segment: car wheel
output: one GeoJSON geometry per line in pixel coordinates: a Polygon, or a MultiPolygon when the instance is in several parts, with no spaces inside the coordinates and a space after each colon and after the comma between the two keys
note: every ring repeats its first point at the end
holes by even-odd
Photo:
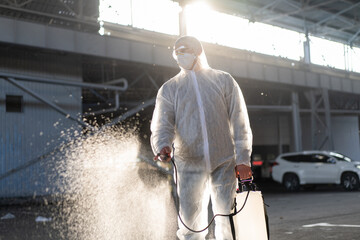
{"type": "Polygon", "coordinates": [[[341,182],[341,183],[344,189],[348,191],[351,191],[359,189],[359,179],[357,175],[353,173],[345,173],[342,175],[341,182]]]}
{"type": "Polygon", "coordinates": [[[288,173],[287,175],[286,173],[283,179],[283,184],[286,190],[289,191],[298,191],[300,188],[300,182],[298,176],[296,174],[288,173]]]}

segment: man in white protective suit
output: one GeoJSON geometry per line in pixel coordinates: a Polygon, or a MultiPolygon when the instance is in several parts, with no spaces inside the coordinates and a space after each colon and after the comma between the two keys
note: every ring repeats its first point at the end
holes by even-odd
{"type": "MultiPolygon", "coordinates": [[[[178,171],[178,193],[180,201],[179,214],[187,226],[195,230],[206,227],[208,223],[208,205],[211,197],[213,214],[230,214],[236,190],[238,175],[242,180],[252,177],[250,158],[252,147],[252,132],[250,127],[246,105],[241,91],[236,81],[228,73],[210,68],[208,65],[202,44],[196,38],[189,36],[179,37],[175,43],[173,55],[181,70],[177,75],[166,82],[158,91],[151,126],[151,144],[154,153],[165,161],[170,161],[171,146],[174,142],[175,151],[174,156],[178,171]]],[[[216,217],[215,222],[215,239],[232,239],[230,224],[228,217],[216,217]]],[[[177,238],[189,240],[205,239],[207,231],[200,233],[194,233],[185,228],[180,221],[177,238]]]]}

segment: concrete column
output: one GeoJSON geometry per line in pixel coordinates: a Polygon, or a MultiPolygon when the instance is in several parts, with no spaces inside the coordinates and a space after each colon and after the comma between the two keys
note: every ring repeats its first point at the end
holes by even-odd
{"type": "Polygon", "coordinates": [[[281,120],[281,116],[277,116],[278,132],[278,154],[282,154],[283,153],[282,144],[283,146],[282,135],[281,120]]]}
{"type": "Polygon", "coordinates": [[[310,42],[309,37],[307,29],[305,34],[306,38],[306,41],[304,43],[304,62],[308,64],[312,63],[311,62],[310,53],[310,42]]]}
{"type": "Polygon", "coordinates": [[[179,2],[180,6],[182,9],[180,13],[179,14],[179,32],[180,36],[184,36],[187,35],[186,20],[186,16],[185,11],[186,1],[183,1],[179,2]]]}
{"type": "Polygon", "coordinates": [[[301,124],[299,108],[299,102],[298,93],[296,92],[292,92],[292,112],[293,124],[294,144],[294,150],[297,151],[302,151],[302,143],[301,124]]]}
{"type": "Polygon", "coordinates": [[[344,45],[344,52],[345,66],[345,70],[347,71],[351,71],[353,70],[352,65],[353,63],[351,61],[350,50],[350,46],[344,45]]]}
{"type": "Polygon", "coordinates": [[[311,133],[312,149],[317,149],[317,121],[316,116],[317,118],[317,113],[316,109],[317,109],[316,103],[316,99],[314,91],[310,91],[309,96],[310,96],[311,114],[311,133]]]}
{"type": "Polygon", "coordinates": [[[78,3],[78,10],[79,8],[78,13],[78,17],[81,19],[83,19],[84,15],[83,14],[84,4],[83,0],[79,0],[78,3]]]}
{"type": "Polygon", "coordinates": [[[325,114],[326,130],[326,134],[328,138],[330,150],[334,150],[334,144],[332,136],[331,118],[330,107],[330,103],[328,94],[328,90],[327,89],[323,89],[322,95],[323,95],[324,104],[325,110],[325,114]]]}

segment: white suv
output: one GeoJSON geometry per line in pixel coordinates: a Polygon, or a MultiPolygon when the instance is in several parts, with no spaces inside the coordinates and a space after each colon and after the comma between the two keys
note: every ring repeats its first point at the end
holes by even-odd
{"type": "Polygon", "coordinates": [[[343,155],[335,152],[325,151],[306,151],[302,152],[281,154],[277,157],[272,168],[272,177],[275,181],[283,184],[287,191],[295,191],[299,190],[301,185],[309,184],[313,185],[318,184],[340,184],[347,190],[351,191],[359,189],[360,167],[360,162],[355,162],[343,155]]]}

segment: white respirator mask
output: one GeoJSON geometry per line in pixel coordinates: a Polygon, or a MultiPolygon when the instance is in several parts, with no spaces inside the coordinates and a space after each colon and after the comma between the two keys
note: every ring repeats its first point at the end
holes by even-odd
{"type": "Polygon", "coordinates": [[[193,68],[194,62],[196,59],[196,58],[195,54],[189,53],[185,53],[177,55],[177,62],[180,67],[187,70],[191,70],[193,68]]]}

